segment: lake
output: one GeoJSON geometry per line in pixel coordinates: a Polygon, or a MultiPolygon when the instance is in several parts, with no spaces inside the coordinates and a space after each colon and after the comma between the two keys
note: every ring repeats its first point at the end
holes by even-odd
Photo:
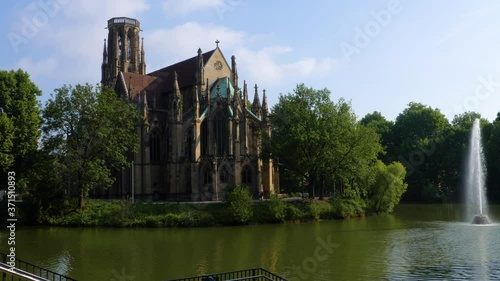
{"type": "MultiPolygon", "coordinates": [[[[20,227],[16,230],[16,254],[18,258],[59,272],[79,280],[108,280],[112,281],[135,280],[165,280],[211,273],[261,267],[293,281],[298,280],[444,280],[485,280],[500,279],[500,225],[475,226],[464,220],[464,208],[459,205],[399,205],[393,214],[352,219],[294,224],[263,225],[210,228],[141,229],[78,228],[20,227]]],[[[1,231],[0,240],[2,252],[6,252],[8,232],[1,231]]],[[[500,218],[500,206],[490,206],[491,219],[500,218]]]]}

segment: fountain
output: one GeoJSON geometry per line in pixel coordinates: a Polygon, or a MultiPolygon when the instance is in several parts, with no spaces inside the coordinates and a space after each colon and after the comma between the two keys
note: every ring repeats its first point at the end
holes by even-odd
{"type": "Polygon", "coordinates": [[[481,142],[481,136],[479,119],[476,119],[473,123],[469,144],[468,156],[466,166],[466,177],[465,181],[467,213],[468,217],[474,216],[471,224],[489,224],[491,223],[487,215],[487,202],[485,192],[485,181],[486,169],[484,159],[483,150],[481,142]]]}

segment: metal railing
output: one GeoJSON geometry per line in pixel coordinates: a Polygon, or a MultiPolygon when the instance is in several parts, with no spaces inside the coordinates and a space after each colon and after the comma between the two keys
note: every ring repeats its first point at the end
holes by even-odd
{"type": "Polygon", "coordinates": [[[2,273],[1,281],[12,280],[38,280],[61,281],[75,281],[77,280],[69,277],[50,270],[35,265],[25,261],[21,260],[16,257],[14,270],[10,270],[11,267],[7,265],[8,258],[6,254],[0,253],[2,263],[1,264],[0,270],[2,273]],[[38,277],[40,279],[28,279],[28,277],[34,278],[38,277]],[[8,266],[7,271],[2,267],[8,266]],[[10,275],[10,277],[6,276],[10,275]]]}
{"type": "Polygon", "coordinates": [[[248,280],[255,281],[265,281],[269,280],[276,281],[287,281],[287,279],[278,276],[264,269],[260,268],[252,268],[254,269],[239,270],[241,271],[225,272],[205,275],[199,276],[168,280],[171,281],[244,281],[248,280]]]}

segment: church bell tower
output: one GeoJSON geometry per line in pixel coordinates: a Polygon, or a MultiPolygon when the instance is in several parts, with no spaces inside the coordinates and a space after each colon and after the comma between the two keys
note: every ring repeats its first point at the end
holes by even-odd
{"type": "Polygon", "coordinates": [[[145,56],[143,40],[140,40],[140,22],[135,19],[124,17],[117,17],[108,20],[108,39],[104,41],[103,59],[102,68],[101,84],[110,86],[114,83],[116,77],[120,71],[136,73],[144,75],[146,71],[145,56]]]}

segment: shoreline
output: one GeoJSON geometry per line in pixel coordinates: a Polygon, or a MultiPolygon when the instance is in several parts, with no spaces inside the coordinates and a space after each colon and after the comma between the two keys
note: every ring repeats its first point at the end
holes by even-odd
{"type": "Polygon", "coordinates": [[[220,227],[227,226],[273,224],[296,223],[340,219],[351,217],[360,217],[368,215],[366,211],[347,212],[334,207],[328,200],[316,200],[308,199],[292,200],[272,200],[254,201],[252,208],[252,213],[248,220],[242,221],[234,214],[230,212],[228,204],[224,202],[206,203],[201,204],[188,202],[150,203],[131,203],[130,201],[120,200],[109,201],[105,200],[89,200],[86,209],[67,210],[62,215],[46,215],[34,224],[26,224],[36,226],[65,227],[96,227],[129,228],[196,227],[220,227]]]}

